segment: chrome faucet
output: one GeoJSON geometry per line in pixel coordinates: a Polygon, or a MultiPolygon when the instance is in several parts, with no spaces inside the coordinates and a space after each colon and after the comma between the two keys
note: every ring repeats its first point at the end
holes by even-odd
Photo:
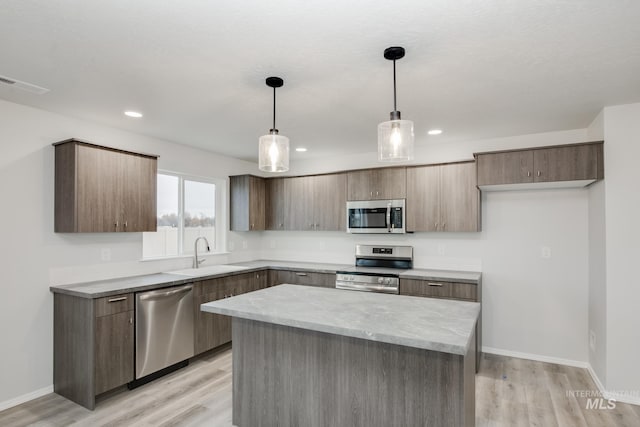
{"type": "Polygon", "coordinates": [[[196,238],[194,245],[194,255],[193,268],[198,268],[201,263],[205,261],[204,259],[202,260],[198,260],[198,243],[201,238],[205,241],[206,245],[207,252],[210,252],[210,249],[208,240],[203,236],[199,236],[201,237],[196,238]]]}

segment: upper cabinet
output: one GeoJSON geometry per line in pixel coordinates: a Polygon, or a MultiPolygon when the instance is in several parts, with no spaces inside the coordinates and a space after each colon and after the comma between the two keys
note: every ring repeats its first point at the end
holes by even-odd
{"type": "Polygon", "coordinates": [[[265,190],[266,196],[265,206],[266,210],[265,215],[265,229],[270,230],[284,230],[284,222],[285,218],[284,213],[284,184],[285,178],[273,178],[265,180],[265,190]]]}
{"type": "Polygon", "coordinates": [[[156,214],[157,156],[136,153],[100,146],[74,139],[70,139],[53,144],[55,148],[55,232],[131,232],[156,231],[156,214]]]}
{"type": "Polygon", "coordinates": [[[449,232],[472,232],[480,230],[479,193],[476,184],[476,169],[475,162],[464,162],[451,164],[411,167],[407,167],[407,230],[422,232],[444,231],[449,232]]]}
{"type": "Polygon", "coordinates": [[[231,219],[230,224],[231,231],[254,231],[265,230],[265,180],[260,177],[250,175],[230,176],[231,219]]]}
{"type": "Polygon", "coordinates": [[[403,167],[385,168],[351,171],[347,173],[347,180],[348,184],[347,199],[351,201],[366,200],[404,199],[407,195],[406,180],[406,169],[403,167]]]}
{"type": "Polygon", "coordinates": [[[513,184],[564,182],[565,186],[584,186],[604,177],[603,160],[603,142],[591,143],[510,151],[483,153],[476,153],[478,186],[483,189],[511,189],[513,184]]]}
{"type": "Polygon", "coordinates": [[[346,230],[346,202],[347,178],[345,173],[332,174],[286,178],[284,182],[284,230],[312,230],[317,231],[346,230]]]}

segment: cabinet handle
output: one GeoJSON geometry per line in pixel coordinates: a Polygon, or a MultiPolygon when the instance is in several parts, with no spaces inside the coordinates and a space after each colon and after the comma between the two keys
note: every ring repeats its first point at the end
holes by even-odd
{"type": "Polygon", "coordinates": [[[374,196],[373,195],[373,191],[370,192],[370,197],[374,196]]]}
{"type": "Polygon", "coordinates": [[[434,223],[435,229],[436,230],[438,230],[438,223],[436,222],[434,223]]]}
{"type": "Polygon", "coordinates": [[[251,230],[252,229],[254,228],[254,224],[252,223],[250,226],[251,230]]]}
{"type": "Polygon", "coordinates": [[[119,223],[117,220],[114,224],[115,230],[117,231],[119,224],[119,223]]]}
{"type": "Polygon", "coordinates": [[[294,273],[298,276],[307,276],[307,273],[299,272],[294,273]]]}
{"type": "Polygon", "coordinates": [[[431,282],[427,282],[428,286],[437,287],[441,287],[444,285],[441,283],[431,282]]]}
{"type": "Polygon", "coordinates": [[[123,301],[127,299],[127,297],[125,296],[123,297],[113,298],[108,300],[108,303],[118,302],[119,301],[123,301]]]}
{"type": "Polygon", "coordinates": [[[446,227],[446,222],[442,224],[442,230],[444,231],[446,227]]]}
{"type": "Polygon", "coordinates": [[[126,229],[128,225],[128,223],[126,220],[124,223],[124,228],[126,229]]]}
{"type": "Polygon", "coordinates": [[[540,177],[541,175],[541,171],[537,171],[537,176],[540,177]]]}
{"type": "Polygon", "coordinates": [[[129,320],[129,324],[133,324],[133,318],[130,318],[129,320]]]}
{"type": "Polygon", "coordinates": [[[378,190],[377,192],[376,190],[376,196],[380,195],[379,194],[378,190]]]}
{"type": "Polygon", "coordinates": [[[283,226],[282,222],[281,224],[280,222],[279,227],[282,228],[283,226]]]}
{"type": "Polygon", "coordinates": [[[531,176],[531,172],[529,171],[527,171],[527,177],[530,177],[531,176]]]}

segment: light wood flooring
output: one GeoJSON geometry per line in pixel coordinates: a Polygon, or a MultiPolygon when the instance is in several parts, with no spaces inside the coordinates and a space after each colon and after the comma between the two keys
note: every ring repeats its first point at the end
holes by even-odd
{"type": "MultiPolygon", "coordinates": [[[[89,411],[55,394],[51,394],[4,411],[0,413],[0,427],[37,426],[194,426],[231,427],[231,400],[232,396],[231,349],[228,347],[196,359],[187,367],[132,391],[122,389],[101,398],[95,411],[89,411]]],[[[476,423],[477,427],[552,426],[627,427],[640,426],[640,407],[617,402],[616,409],[586,409],[586,398],[567,396],[567,391],[597,390],[587,371],[583,369],[494,355],[484,355],[480,371],[476,378],[476,423]]]]}

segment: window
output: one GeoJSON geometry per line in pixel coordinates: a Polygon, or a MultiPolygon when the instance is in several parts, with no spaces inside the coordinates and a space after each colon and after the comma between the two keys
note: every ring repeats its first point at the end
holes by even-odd
{"type": "Polygon", "coordinates": [[[195,240],[201,236],[207,238],[211,252],[220,252],[224,248],[222,231],[223,227],[218,214],[221,210],[222,198],[219,190],[224,188],[221,180],[191,177],[167,172],[159,172],[157,182],[157,232],[143,232],[143,258],[149,258],[170,257],[193,254],[195,240]]]}

